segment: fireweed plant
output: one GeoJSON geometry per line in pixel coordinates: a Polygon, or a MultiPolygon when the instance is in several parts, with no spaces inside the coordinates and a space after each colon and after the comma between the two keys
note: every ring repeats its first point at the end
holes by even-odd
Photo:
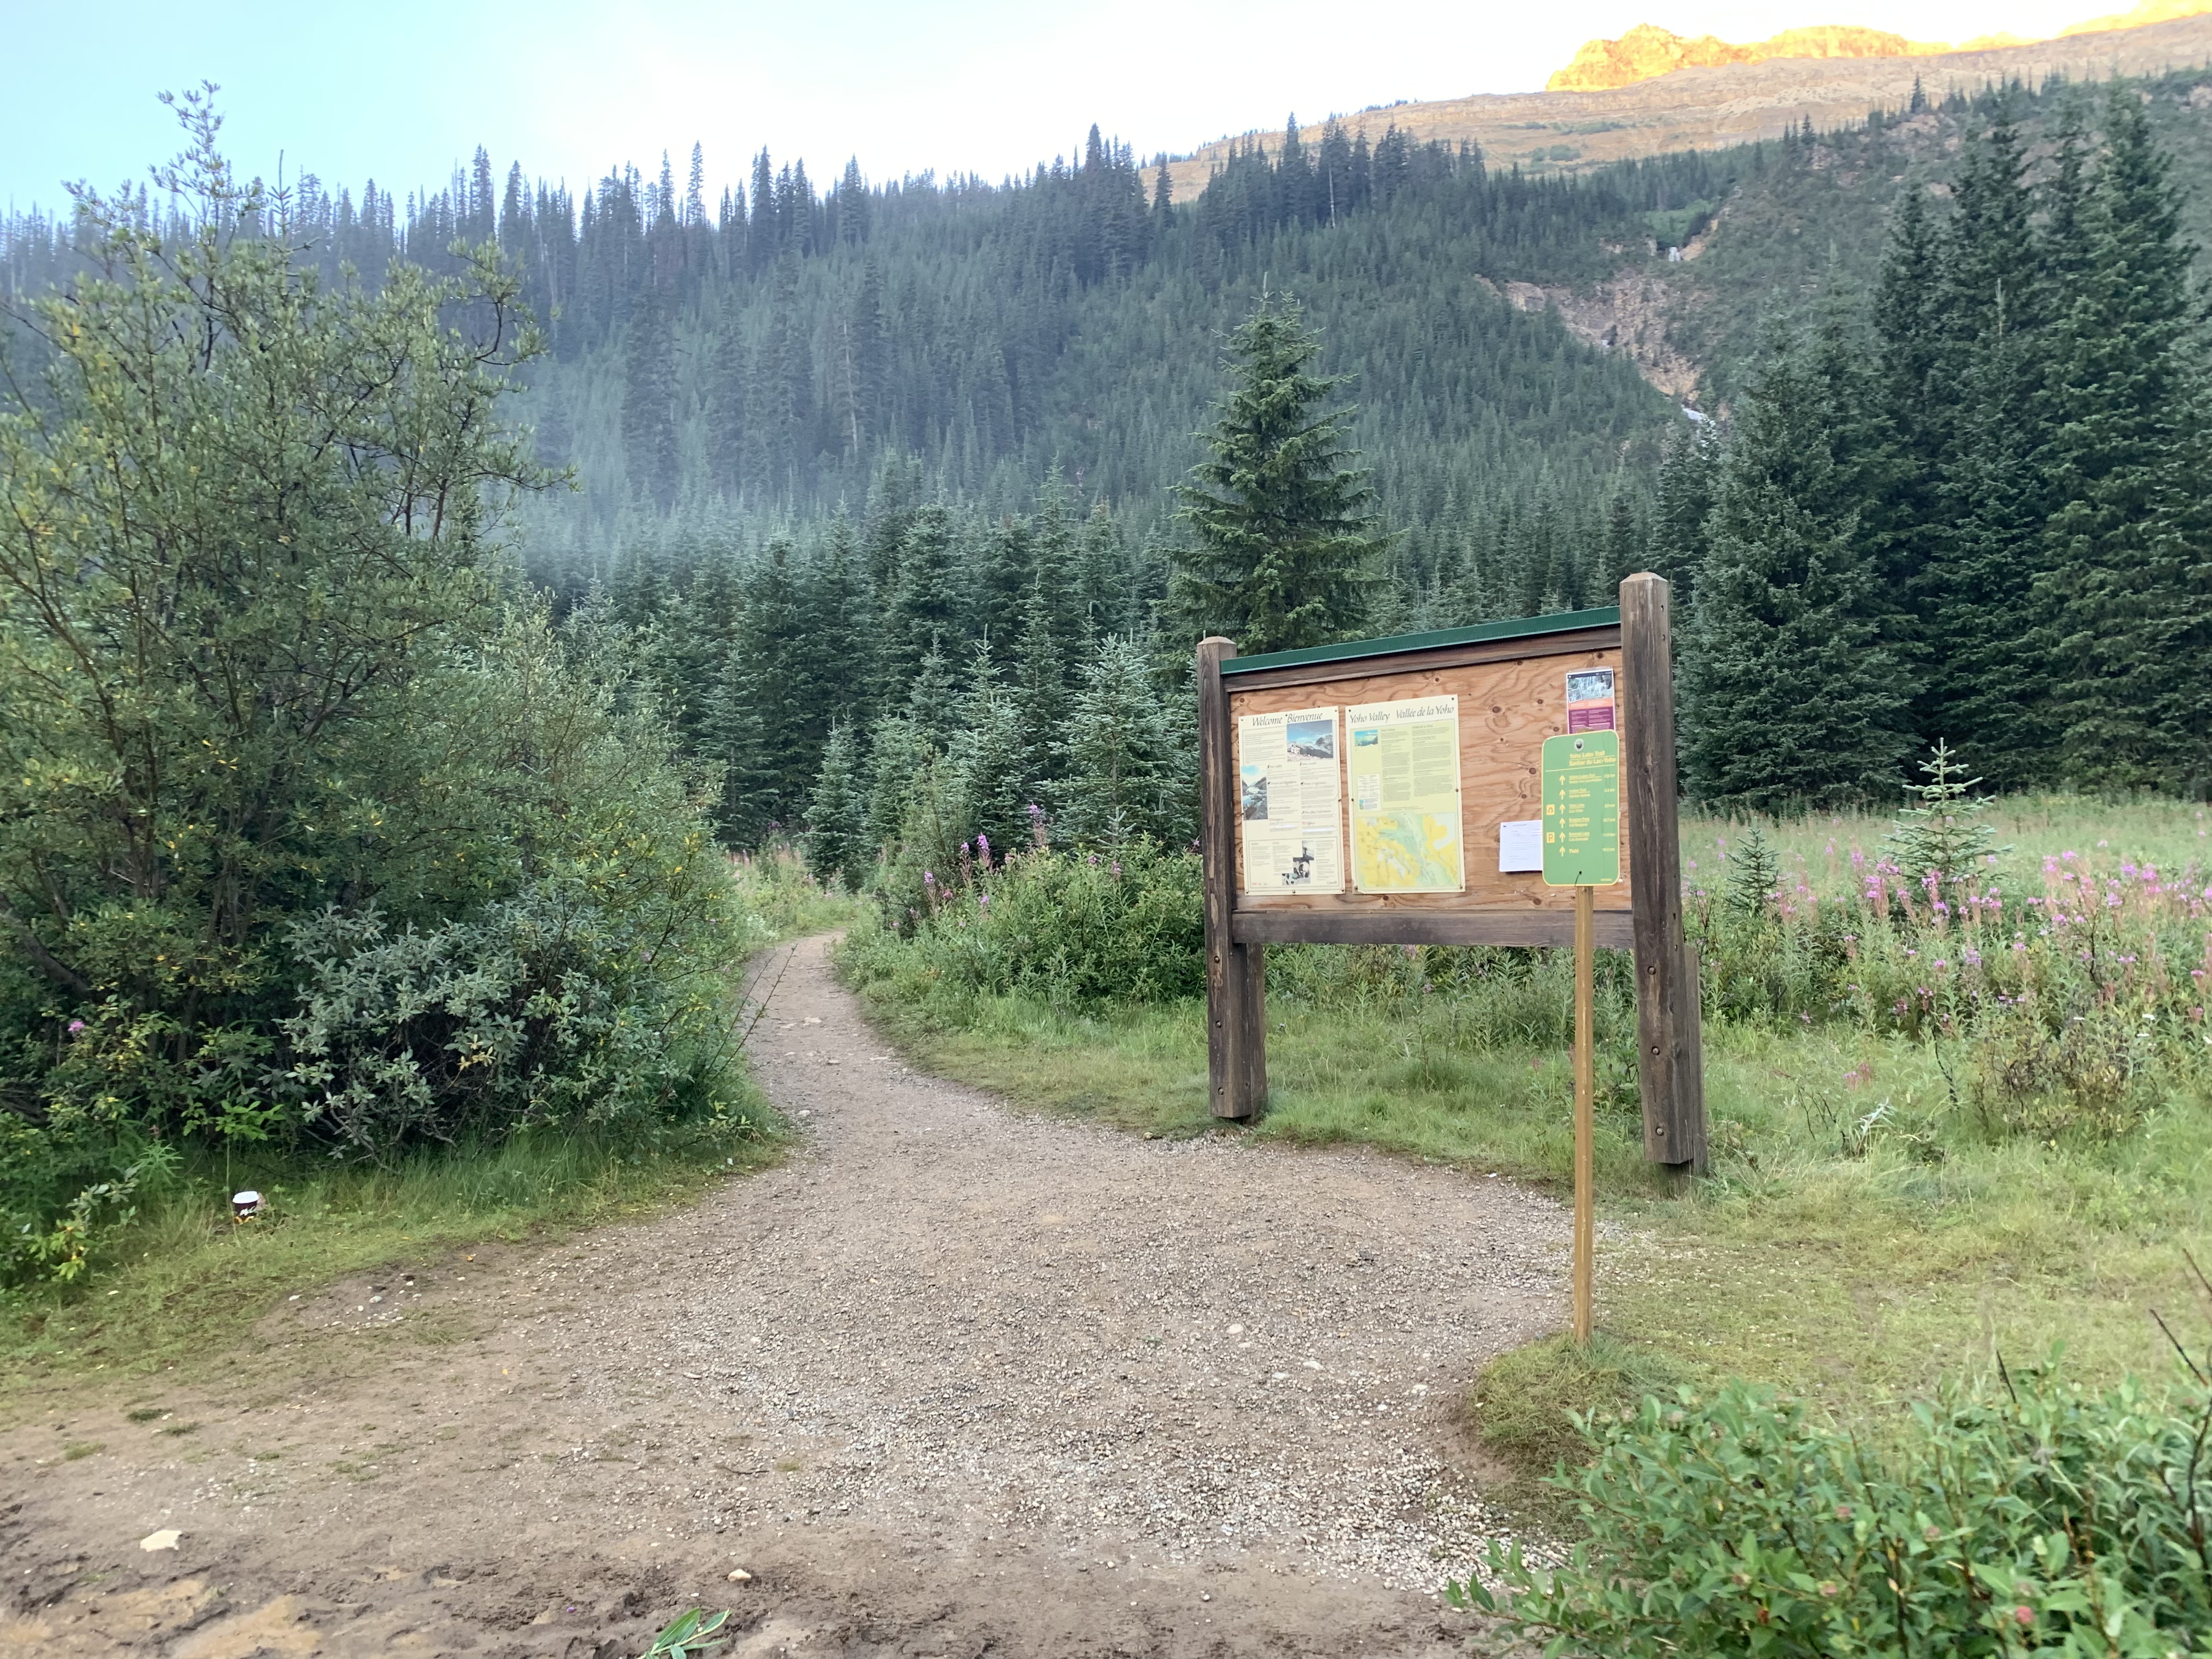
{"type": "MultiPolygon", "coordinates": [[[[1958,1130],[1995,1137],[2112,1139],[2126,1134],[2167,1100],[2212,1080],[2212,1029],[2204,1014],[2212,961],[2212,879],[2204,856],[2118,853],[2094,835],[2051,850],[1999,850],[1983,830],[1936,838],[1971,850],[1971,861],[1949,869],[1914,856],[1912,811],[1896,821],[1838,817],[1778,825],[1688,821],[1684,839],[1685,922],[1702,957],[1705,1018],[1718,1026],[1897,1039],[1925,1050],[1958,1130]]],[[[1041,814],[1026,844],[1009,855],[972,840],[884,899],[882,927],[855,936],[846,958],[860,981],[903,994],[1023,995],[1073,1009],[1170,1002],[1203,995],[1199,860],[1188,849],[1060,848],[1041,814]]],[[[1567,1041],[1569,978],[1565,952],[1478,948],[1291,948],[1269,952],[1269,996],[1285,1006],[1390,1016],[1424,1055],[1559,1047],[1567,1041]]],[[[1607,1103],[1633,1111],[1632,1006],[1625,957],[1600,955],[1599,1036],[1607,1103]]],[[[1839,1150],[1856,1154],[1898,1110],[1869,1101],[1866,1111],[1837,1112],[1839,1150]]],[[[2032,817],[2050,809],[2014,804],[2002,815],[2032,817]]]]}

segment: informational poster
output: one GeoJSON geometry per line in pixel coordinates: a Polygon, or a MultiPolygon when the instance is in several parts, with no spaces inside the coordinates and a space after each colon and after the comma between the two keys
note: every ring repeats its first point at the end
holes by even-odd
{"type": "Polygon", "coordinates": [[[1570,670],[1565,676],[1565,702],[1570,734],[1595,730],[1613,730],[1617,728],[1614,671],[1609,666],[1570,670]]]}
{"type": "Polygon", "coordinates": [[[1597,730],[1546,738],[1542,747],[1542,796],[1544,810],[1543,881],[1549,886],[1607,885],[1620,881],[1620,735],[1616,731],[1597,730]]]}
{"type": "Polygon", "coordinates": [[[1332,708],[1240,715],[1237,728],[1243,892],[1256,894],[1343,891],[1340,762],[1338,711],[1332,708]]]}
{"type": "Polygon", "coordinates": [[[1350,787],[1353,884],[1365,893],[1455,892],[1466,890],[1462,824],[1458,697],[1443,696],[1352,706],[1345,710],[1350,787]]]}

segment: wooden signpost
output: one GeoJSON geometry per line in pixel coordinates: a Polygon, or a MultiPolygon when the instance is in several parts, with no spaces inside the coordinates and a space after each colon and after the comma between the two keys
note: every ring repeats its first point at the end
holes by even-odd
{"type": "Polygon", "coordinates": [[[1695,963],[1682,933],[1668,584],[1640,574],[1621,584],[1620,607],[1245,658],[1218,636],[1198,647],[1210,1086],[1216,1116],[1247,1120],[1266,1104],[1264,951],[1269,942],[1577,946],[1577,1332],[1588,1334],[1593,951],[1599,946],[1634,951],[1639,1083],[1647,1158],[1683,1176],[1703,1167],[1705,1139],[1695,963]]]}

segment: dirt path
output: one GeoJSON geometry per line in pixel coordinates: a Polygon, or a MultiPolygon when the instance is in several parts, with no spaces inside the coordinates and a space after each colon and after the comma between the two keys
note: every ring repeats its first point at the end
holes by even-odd
{"type": "Polygon", "coordinates": [[[985,1094],[912,1073],[872,1033],[811,939],[767,963],[771,1002],[754,1042],[763,1084],[808,1133],[787,1166],[726,1187],[687,1212],[545,1247],[477,1252],[414,1275],[314,1288],[272,1315],[223,1386],[64,1404],[0,1439],[0,1656],[154,1652],[188,1659],[301,1655],[632,1655],[654,1622],[696,1601],[738,1609],[737,1656],[1438,1655],[1460,1649],[1467,1627],[1433,1594],[1486,1530],[1481,1504],[1452,1467],[1457,1400],[1483,1358],[1554,1323],[1565,1221],[1558,1206],[1508,1185],[1351,1152],[1297,1153],[1219,1138],[1159,1142],[1007,1111],[985,1094]],[[157,1528],[182,1534],[173,1553],[139,1549],[157,1528]]]}

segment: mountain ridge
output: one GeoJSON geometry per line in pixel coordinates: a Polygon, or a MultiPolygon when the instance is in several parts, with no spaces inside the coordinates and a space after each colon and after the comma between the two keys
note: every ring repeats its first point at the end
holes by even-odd
{"type": "MultiPolygon", "coordinates": [[[[1824,129],[1863,119],[1870,109],[1904,110],[1918,82],[1929,98],[2018,79],[2036,86],[2056,76],[2094,82],[2116,75],[2144,76],[2212,61],[2212,13],[2060,38],[2031,44],[1911,57],[1791,58],[1686,68],[1621,88],[1589,91],[1489,94],[1374,107],[1335,118],[1373,140],[1394,125],[1417,142],[1476,143],[1491,165],[1547,172],[1580,172],[1625,160],[1778,137],[1808,120],[1824,129]]],[[[1273,153],[1283,141],[1280,129],[1217,139],[1167,163],[1176,200],[1193,200],[1231,155],[1255,143],[1273,153]]]]}
{"type": "Polygon", "coordinates": [[[1891,32],[1852,25],[1826,24],[1792,28],[1757,42],[1730,43],[1711,34],[1686,37],[1651,23],[1640,23],[1617,39],[1594,39],[1583,44],[1570,64],[1547,79],[1546,91],[1611,91],[1689,68],[1763,62],[1778,58],[1844,58],[1929,57],[2031,46],[2054,40],[2152,26],[2212,11],[2212,0],[2142,0],[2128,13],[2102,15],[2069,26],[2051,36],[2031,38],[2006,33],[1990,34],[1954,44],[1911,40],[1891,32]]]}

